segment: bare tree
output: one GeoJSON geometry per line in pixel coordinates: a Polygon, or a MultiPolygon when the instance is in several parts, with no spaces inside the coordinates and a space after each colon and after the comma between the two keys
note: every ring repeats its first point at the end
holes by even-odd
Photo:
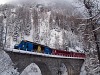
{"type": "Polygon", "coordinates": [[[2,22],[3,18],[0,17],[0,48],[2,48],[3,44],[3,23],[2,22]]]}
{"type": "MultiPolygon", "coordinates": [[[[85,7],[88,10],[89,16],[91,18],[87,19],[87,22],[89,25],[88,27],[91,27],[91,30],[92,30],[93,40],[94,40],[96,47],[97,53],[98,53],[98,59],[99,59],[99,61],[100,61],[100,48],[99,48],[99,42],[98,42],[98,38],[97,37],[98,36],[96,31],[93,31],[94,30],[96,29],[95,21],[94,20],[98,15],[100,15],[100,12],[98,12],[98,9],[94,8],[95,6],[94,2],[90,0],[85,0],[83,2],[84,3],[85,7]],[[93,9],[96,9],[96,11],[94,11],[93,9]],[[94,13],[95,12],[95,13],[94,13]]],[[[98,8],[98,7],[97,7],[98,8]]],[[[99,63],[100,63],[100,62],[99,63]]]]}

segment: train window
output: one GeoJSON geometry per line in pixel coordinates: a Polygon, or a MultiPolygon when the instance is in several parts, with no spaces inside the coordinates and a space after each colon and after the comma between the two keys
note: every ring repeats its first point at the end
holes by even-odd
{"type": "Polygon", "coordinates": [[[56,49],[55,52],[56,54],[56,49]]]}

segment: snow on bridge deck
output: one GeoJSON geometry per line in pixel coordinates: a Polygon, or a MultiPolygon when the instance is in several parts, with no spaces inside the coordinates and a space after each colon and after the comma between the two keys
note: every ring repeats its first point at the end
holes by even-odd
{"type": "Polygon", "coordinates": [[[65,59],[63,58],[67,59],[65,58],[76,59],[83,59],[85,58],[77,57],[71,57],[58,55],[54,55],[50,54],[52,55],[48,54],[40,53],[27,51],[15,49],[7,48],[3,50],[5,50],[5,51],[17,53],[26,54],[37,55],[47,57],[56,58],[60,58],[65,59]]]}

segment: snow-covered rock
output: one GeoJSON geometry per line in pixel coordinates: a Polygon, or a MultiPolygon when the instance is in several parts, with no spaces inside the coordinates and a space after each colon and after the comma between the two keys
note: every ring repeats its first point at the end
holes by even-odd
{"type": "Polygon", "coordinates": [[[17,69],[14,69],[13,64],[9,56],[5,51],[1,50],[0,51],[0,75],[19,75],[19,72],[18,74],[17,69]]]}

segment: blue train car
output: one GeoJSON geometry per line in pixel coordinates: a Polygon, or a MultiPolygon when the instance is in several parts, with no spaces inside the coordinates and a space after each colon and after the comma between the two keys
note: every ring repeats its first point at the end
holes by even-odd
{"type": "Polygon", "coordinates": [[[15,45],[14,48],[15,49],[26,50],[27,46],[25,41],[23,39],[19,45],[15,45]]]}
{"type": "Polygon", "coordinates": [[[14,49],[19,49],[18,44],[15,44],[14,47],[14,49]]]}
{"type": "Polygon", "coordinates": [[[27,51],[33,51],[34,50],[34,46],[33,43],[28,41],[27,43],[26,41],[27,45],[27,51]]]}
{"type": "Polygon", "coordinates": [[[19,45],[15,45],[14,48],[14,49],[18,49],[28,51],[32,51],[41,53],[50,54],[52,53],[52,49],[47,46],[46,46],[39,44],[28,41],[24,40],[23,39],[19,45]]]}
{"type": "Polygon", "coordinates": [[[52,49],[47,46],[45,46],[44,51],[45,54],[51,54],[52,53],[52,49]]]}

